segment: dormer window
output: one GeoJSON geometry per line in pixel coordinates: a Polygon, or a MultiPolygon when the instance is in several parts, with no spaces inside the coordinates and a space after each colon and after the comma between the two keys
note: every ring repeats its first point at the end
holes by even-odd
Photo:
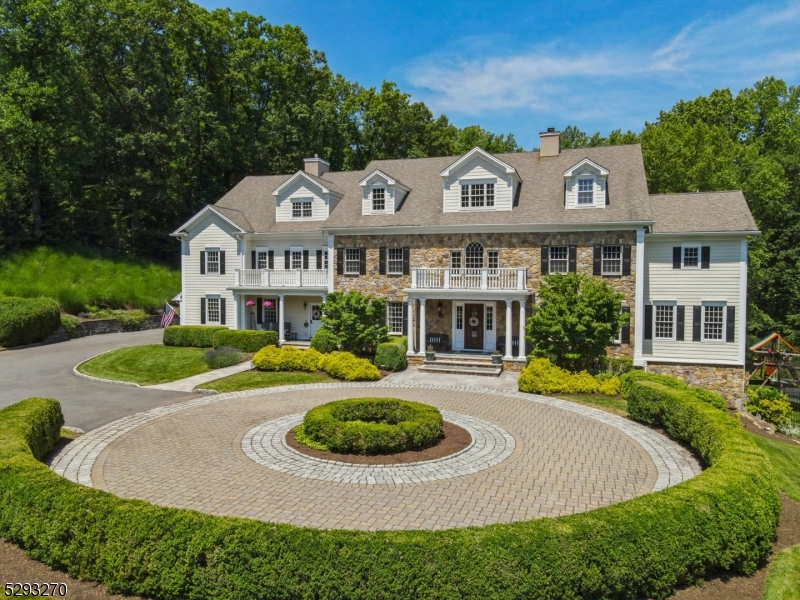
{"type": "Polygon", "coordinates": [[[386,205],[385,188],[382,187],[378,188],[372,188],[372,212],[380,212],[385,211],[386,205]]]}
{"type": "Polygon", "coordinates": [[[494,183],[461,183],[461,208],[473,208],[494,207],[495,196],[494,183]]]}
{"type": "Polygon", "coordinates": [[[604,208],[609,202],[607,187],[609,170],[596,163],[588,158],[585,158],[564,172],[565,181],[564,190],[565,194],[564,205],[566,209],[604,208]]]}
{"type": "Polygon", "coordinates": [[[292,201],[292,219],[308,218],[312,217],[312,199],[300,199],[292,201]]]}
{"type": "Polygon", "coordinates": [[[594,178],[583,178],[578,180],[578,194],[577,201],[578,205],[590,205],[594,204],[594,178]]]}

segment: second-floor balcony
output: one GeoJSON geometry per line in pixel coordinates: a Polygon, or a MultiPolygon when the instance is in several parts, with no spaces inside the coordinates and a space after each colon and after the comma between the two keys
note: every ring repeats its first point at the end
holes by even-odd
{"type": "Polygon", "coordinates": [[[236,269],[236,287],[304,287],[327,288],[328,282],[328,272],[324,269],[290,269],[286,270],[264,269],[236,269]]]}
{"type": "Polygon", "coordinates": [[[473,268],[469,269],[435,268],[412,268],[412,278],[411,287],[421,289],[463,289],[486,290],[525,290],[527,283],[526,279],[527,271],[523,266],[518,268],[473,268]]]}

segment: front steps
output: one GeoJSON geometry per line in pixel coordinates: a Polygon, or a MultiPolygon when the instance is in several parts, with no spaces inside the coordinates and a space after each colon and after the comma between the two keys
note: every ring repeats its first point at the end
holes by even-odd
{"type": "Polygon", "coordinates": [[[418,367],[419,372],[437,374],[453,374],[479,376],[499,377],[503,370],[503,364],[498,365],[492,364],[490,356],[480,355],[462,355],[437,355],[436,360],[432,361],[425,360],[422,366],[418,367]]]}

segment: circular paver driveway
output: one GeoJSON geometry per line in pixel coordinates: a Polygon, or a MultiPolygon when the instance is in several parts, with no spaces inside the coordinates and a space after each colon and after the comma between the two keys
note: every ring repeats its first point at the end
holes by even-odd
{"type": "MultiPolygon", "coordinates": [[[[276,388],[200,398],[127,417],[97,429],[80,438],[51,460],[51,468],[66,477],[125,497],[142,499],[161,505],[190,508],[211,514],[238,516],[318,528],[383,529],[437,529],[515,521],[587,511],[678,483],[700,472],[699,465],[689,452],[665,437],[636,423],[592,408],[549,398],[499,390],[429,385],[398,386],[379,382],[375,384],[327,384],[276,388]],[[260,459],[251,451],[254,433],[269,423],[291,424],[287,418],[329,401],[358,396],[388,396],[429,403],[445,411],[488,423],[511,437],[499,461],[465,462],[464,470],[428,481],[380,481],[332,480],[270,467],[270,452],[260,459]]],[[[307,458],[309,469],[318,468],[318,459],[307,458]]],[[[331,462],[331,473],[341,464],[331,462]]]]}

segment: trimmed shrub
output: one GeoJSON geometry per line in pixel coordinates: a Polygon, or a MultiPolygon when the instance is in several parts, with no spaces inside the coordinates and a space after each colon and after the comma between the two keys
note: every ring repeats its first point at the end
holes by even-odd
{"type": "Polygon", "coordinates": [[[203,355],[203,359],[210,369],[215,369],[224,368],[238,364],[243,361],[244,356],[240,349],[226,346],[222,346],[209,350],[203,355]]]}
{"type": "Polygon", "coordinates": [[[339,349],[339,342],[337,336],[329,329],[325,327],[321,327],[312,337],[310,344],[312,348],[321,353],[326,354],[335,351],[339,349]]]}
{"type": "Polygon", "coordinates": [[[442,434],[443,419],[438,409],[424,404],[391,398],[358,398],[331,402],[314,408],[306,413],[303,424],[304,434],[333,452],[361,454],[383,454],[430,447],[438,441],[442,434]]]}
{"type": "Polygon", "coordinates": [[[792,408],[787,395],[774,388],[763,386],[758,388],[748,387],[746,391],[747,397],[747,401],[745,405],[746,410],[752,414],[758,415],[764,420],[777,426],[789,425],[791,418],[792,408]]]}
{"type": "Polygon", "coordinates": [[[679,379],[670,376],[647,372],[639,370],[633,370],[620,377],[622,395],[626,396],[634,384],[638,382],[648,382],[657,383],[676,390],[687,391],[693,395],[696,399],[708,403],[722,411],[727,411],[727,403],[723,397],[715,393],[703,388],[693,387],[687,385],[679,379]]]}
{"type": "Polygon", "coordinates": [[[532,358],[519,376],[518,383],[519,390],[527,393],[550,394],[583,394],[602,393],[608,395],[619,395],[620,387],[620,379],[606,372],[594,377],[587,372],[573,373],[552,364],[545,358],[532,358]]]}
{"type": "Polygon", "coordinates": [[[623,358],[611,356],[606,356],[603,360],[603,368],[605,372],[609,372],[613,375],[618,376],[633,370],[633,360],[629,358],[623,358]]]}
{"type": "Polygon", "coordinates": [[[266,346],[253,356],[253,365],[258,369],[268,371],[302,371],[313,372],[320,369],[319,364],[323,355],[313,349],[303,350],[290,346],[277,347],[273,346],[266,346]]]}
{"type": "Polygon", "coordinates": [[[323,355],[319,363],[319,368],[334,377],[348,381],[375,381],[380,380],[380,373],[377,367],[365,359],[359,358],[348,352],[340,352],[323,355]]]}
{"type": "Polygon", "coordinates": [[[22,545],[32,558],[81,577],[102,582],[112,593],[164,598],[221,598],[243,600],[258,597],[375,598],[410,596],[417,598],[532,598],[577,600],[583,598],[667,598],[677,586],[690,585],[708,573],[723,569],[751,575],[771,550],[781,507],[773,467],[735,419],[686,393],[646,381],[632,382],[627,402],[635,409],[645,393],[653,415],[669,434],[692,445],[709,467],[700,475],[668,489],[582,514],[481,527],[406,531],[320,530],[239,518],[221,517],[125,499],[63,479],[35,459],[53,446],[62,421],[56,401],[27,400],[0,411],[0,537],[22,545]]]}
{"type": "Polygon", "coordinates": [[[213,338],[213,345],[215,348],[225,346],[236,348],[244,352],[250,353],[259,351],[260,349],[269,345],[277,346],[278,340],[278,333],[274,331],[246,330],[233,330],[225,329],[215,332],[213,338]]]}
{"type": "Polygon", "coordinates": [[[225,326],[189,325],[174,325],[165,328],[163,335],[163,344],[166,346],[174,346],[208,348],[213,347],[214,336],[217,332],[229,329],[225,326]]]}
{"type": "Polygon", "coordinates": [[[42,341],[61,324],[59,305],[56,301],[48,298],[28,298],[0,297],[0,346],[10,347],[38,342],[42,341]]]}
{"type": "Polygon", "coordinates": [[[407,368],[407,345],[406,338],[402,338],[402,344],[397,340],[379,344],[375,357],[374,363],[376,367],[389,371],[400,371],[407,368]]]}
{"type": "Polygon", "coordinates": [[[61,324],[64,328],[68,335],[72,336],[71,335],[80,324],[82,322],[78,318],[72,315],[66,314],[62,314],[60,317],[61,324]]]}

